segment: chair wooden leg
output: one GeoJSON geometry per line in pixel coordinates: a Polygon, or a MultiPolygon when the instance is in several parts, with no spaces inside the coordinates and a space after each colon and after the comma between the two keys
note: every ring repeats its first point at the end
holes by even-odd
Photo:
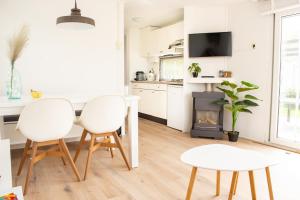
{"type": "Polygon", "coordinates": [[[237,175],[234,189],[233,194],[234,196],[236,193],[237,187],[239,175],[239,172],[237,172],[237,175]]]}
{"type": "Polygon", "coordinates": [[[22,157],[20,163],[17,174],[18,177],[20,175],[24,164],[28,156],[28,151],[30,148],[32,141],[28,139],[27,139],[24,149],[22,157]]]}
{"type": "MultiPolygon", "coordinates": [[[[108,148],[110,152],[112,159],[114,157],[113,150],[113,148],[109,147],[111,148],[108,148]]],[[[107,136],[107,137],[111,143],[111,139],[110,136],[107,136]]]]}
{"type": "Polygon", "coordinates": [[[195,180],[197,172],[197,167],[193,167],[192,170],[191,174],[188,188],[186,196],[186,200],[190,200],[191,198],[191,196],[195,180]]]}
{"type": "Polygon", "coordinates": [[[110,154],[111,152],[111,156],[113,159],[114,155],[113,152],[113,148],[109,148],[110,154]]]}
{"type": "Polygon", "coordinates": [[[127,166],[129,171],[130,169],[131,171],[131,168],[127,160],[126,155],[125,156],[124,150],[119,140],[118,136],[116,132],[113,132],[113,136],[118,147],[127,166]]]}
{"type": "Polygon", "coordinates": [[[37,142],[33,142],[32,152],[31,157],[31,159],[27,174],[26,178],[25,183],[23,194],[24,195],[26,195],[27,194],[29,181],[32,173],[32,169],[34,165],[35,161],[36,153],[37,155],[38,144],[37,142]]]}
{"type": "Polygon", "coordinates": [[[68,149],[63,139],[60,139],[59,142],[64,152],[65,156],[69,161],[73,171],[74,171],[74,172],[76,176],[78,181],[82,180],[80,178],[80,176],[78,170],[75,165],[68,149]]]}
{"type": "Polygon", "coordinates": [[[228,200],[232,200],[233,199],[234,191],[235,186],[238,172],[236,171],[234,171],[233,174],[231,184],[230,191],[229,195],[228,200]]]}
{"type": "Polygon", "coordinates": [[[274,200],[274,197],[273,192],[271,179],[269,167],[267,167],[265,168],[266,174],[268,185],[269,192],[270,200],[274,200]]]}
{"type": "Polygon", "coordinates": [[[74,164],[77,160],[80,152],[84,145],[86,136],[87,136],[87,130],[84,129],[82,133],[82,134],[79,145],[77,149],[73,160],[74,162],[74,164]]]}
{"type": "Polygon", "coordinates": [[[88,171],[90,164],[92,156],[94,144],[95,142],[95,138],[96,138],[94,134],[91,134],[91,138],[90,143],[88,155],[86,165],[84,177],[84,180],[86,180],[88,171]]]}
{"type": "Polygon", "coordinates": [[[216,174],[216,196],[219,196],[220,194],[220,181],[221,171],[218,170],[216,174]]]}
{"type": "MultiPolygon", "coordinates": [[[[64,153],[62,145],[60,143],[58,144],[59,150],[62,154],[63,152],[63,155],[65,155],[65,153],[64,153]]],[[[61,160],[62,160],[64,166],[66,166],[65,156],[63,156],[61,156],[61,160]]]]}
{"type": "Polygon", "coordinates": [[[248,173],[249,173],[250,186],[251,188],[252,200],[256,200],[256,192],[255,188],[254,175],[253,171],[249,171],[248,173]]]}

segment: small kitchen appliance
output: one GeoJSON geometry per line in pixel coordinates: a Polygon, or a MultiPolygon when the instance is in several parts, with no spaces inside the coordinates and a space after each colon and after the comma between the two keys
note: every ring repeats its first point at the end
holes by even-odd
{"type": "Polygon", "coordinates": [[[145,81],[145,73],[142,71],[138,71],[137,70],[136,75],[135,81],[145,81]]]}

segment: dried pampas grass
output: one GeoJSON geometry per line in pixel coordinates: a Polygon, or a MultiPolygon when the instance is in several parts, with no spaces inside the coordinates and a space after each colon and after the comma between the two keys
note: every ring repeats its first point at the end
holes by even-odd
{"type": "Polygon", "coordinates": [[[13,36],[9,41],[9,57],[12,67],[14,67],[14,64],[19,57],[21,56],[22,52],[22,51],[26,45],[29,39],[29,27],[25,25],[20,29],[20,31],[13,36]]]}

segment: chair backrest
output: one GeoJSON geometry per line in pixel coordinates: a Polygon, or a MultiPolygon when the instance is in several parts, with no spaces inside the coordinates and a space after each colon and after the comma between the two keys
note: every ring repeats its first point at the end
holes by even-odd
{"type": "Polygon", "coordinates": [[[17,128],[25,137],[34,141],[39,142],[60,139],[67,135],[71,129],[73,125],[75,114],[72,105],[68,100],[64,99],[42,99],[25,106],[20,116],[18,123],[17,128]]]}
{"type": "Polygon", "coordinates": [[[81,125],[87,130],[92,133],[100,133],[111,132],[115,131],[122,126],[124,122],[126,113],[125,108],[125,102],[123,96],[102,96],[94,99],[88,102],[83,109],[82,113],[79,120],[81,125]]]}

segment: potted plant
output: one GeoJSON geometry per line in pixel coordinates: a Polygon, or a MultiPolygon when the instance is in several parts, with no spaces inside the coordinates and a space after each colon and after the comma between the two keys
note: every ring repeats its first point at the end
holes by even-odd
{"type": "Polygon", "coordinates": [[[219,105],[223,105],[225,109],[231,112],[232,120],[232,130],[228,132],[229,141],[236,142],[238,139],[239,133],[236,129],[236,124],[238,119],[239,113],[243,112],[246,113],[250,113],[251,115],[252,111],[248,108],[257,106],[259,105],[255,102],[261,100],[256,97],[247,93],[248,94],[243,94],[246,92],[259,89],[259,87],[258,86],[251,83],[242,80],[240,85],[238,85],[232,82],[227,81],[223,81],[220,87],[216,87],[220,90],[223,91],[228,98],[227,100],[223,98],[219,100],[215,101],[215,103],[219,105]]]}
{"type": "Polygon", "coordinates": [[[201,69],[198,63],[192,63],[188,68],[189,72],[191,72],[193,77],[196,78],[198,77],[198,75],[201,71],[201,69]]]}

